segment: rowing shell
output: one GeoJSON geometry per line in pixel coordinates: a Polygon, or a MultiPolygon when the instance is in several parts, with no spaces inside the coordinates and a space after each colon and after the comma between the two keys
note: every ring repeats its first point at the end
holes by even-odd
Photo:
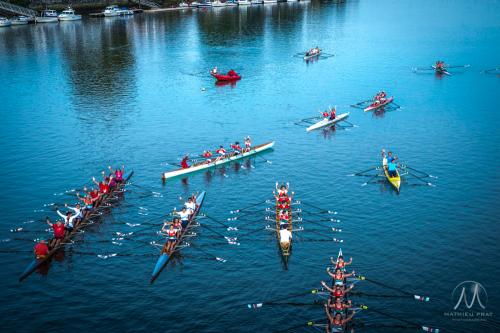
{"type": "MultiPolygon", "coordinates": [[[[329,332],[336,332],[334,333],[341,332],[346,332],[347,330],[347,324],[343,325],[341,326],[343,327],[331,327],[329,322],[328,324],[329,332]]],[[[347,318],[349,310],[350,309],[345,309],[343,310],[342,311],[342,315],[343,319],[347,318]]],[[[343,256],[342,250],[340,247],[337,258],[337,263],[339,260],[340,256],[343,256]]],[[[330,298],[330,302],[332,303],[336,302],[332,294],[328,297],[330,298]]],[[[344,300],[347,301],[348,299],[346,294],[344,294],[344,300]]],[[[333,288],[334,286],[334,282],[332,278],[332,282],[331,287],[333,288]]],[[[345,286],[347,284],[347,280],[345,279],[344,278],[344,282],[345,286]]],[[[344,273],[346,270],[344,266],[344,268],[344,273]]],[[[337,267],[336,265],[335,270],[337,267]]]]}
{"type": "Polygon", "coordinates": [[[447,69],[442,68],[438,68],[434,65],[431,67],[437,72],[435,73],[447,75],[451,76],[451,73],[446,70],[447,69]]]}
{"type": "Polygon", "coordinates": [[[162,179],[165,180],[171,178],[173,178],[202,170],[205,170],[217,166],[222,165],[251,156],[263,151],[270,149],[274,146],[275,142],[274,141],[266,143],[254,147],[249,151],[242,153],[237,154],[233,153],[227,155],[228,157],[223,158],[223,159],[207,163],[208,162],[203,162],[197,163],[187,168],[182,168],[172,171],[162,173],[162,179]]]}
{"type": "MultiPolygon", "coordinates": [[[[288,259],[291,252],[291,236],[290,238],[290,242],[281,242],[280,229],[280,219],[279,214],[278,201],[276,201],[276,228],[278,244],[279,245],[285,268],[287,268],[288,263],[288,259]]],[[[290,203],[290,208],[288,209],[289,215],[288,224],[287,228],[290,232],[291,234],[293,229],[292,226],[292,216],[291,201],[290,203]]]]}
{"type": "Polygon", "coordinates": [[[333,125],[338,122],[348,118],[350,113],[349,112],[337,115],[335,119],[325,118],[318,122],[312,125],[307,128],[306,129],[307,132],[325,127],[332,125],[333,125]]]}
{"type": "MultiPolygon", "coordinates": [[[[204,191],[196,197],[196,208],[193,213],[190,217],[187,224],[185,229],[181,233],[177,241],[172,250],[172,253],[175,253],[178,247],[182,242],[186,235],[186,233],[195,219],[200,210],[204,200],[206,192],[204,191]]],[[[160,255],[154,268],[150,282],[151,284],[155,281],[162,271],[165,268],[172,257],[173,256],[163,252],[163,247],[160,254],[160,255]]]]}
{"type": "Polygon", "coordinates": [[[322,51],[323,50],[319,50],[319,52],[313,54],[307,55],[305,55],[303,59],[306,60],[308,60],[315,57],[319,57],[321,55],[322,51]]]}
{"type": "Polygon", "coordinates": [[[374,104],[374,103],[369,106],[363,110],[365,111],[363,112],[367,112],[378,109],[379,108],[385,106],[389,104],[393,101],[394,97],[390,97],[383,102],[378,104],[374,104]]]}
{"type": "Polygon", "coordinates": [[[384,173],[386,177],[389,182],[396,190],[399,194],[400,188],[401,180],[399,172],[396,170],[397,176],[393,177],[390,177],[387,168],[387,161],[384,157],[383,162],[383,167],[384,173]]]}
{"type": "Polygon", "coordinates": [[[121,184],[117,185],[115,189],[111,191],[105,196],[103,196],[99,203],[96,205],[92,211],[86,211],[84,216],[80,222],[74,226],[73,230],[67,234],[65,236],[60,242],[57,246],[50,250],[48,254],[42,258],[38,258],[33,260],[27,267],[22,274],[19,279],[20,282],[27,278],[29,276],[45,263],[47,263],[56,253],[64,248],[64,245],[70,243],[72,238],[83,230],[86,226],[91,224],[89,220],[94,210],[95,210],[108,200],[114,192],[120,189],[125,186],[128,181],[132,176],[135,173],[132,171],[121,184]]]}

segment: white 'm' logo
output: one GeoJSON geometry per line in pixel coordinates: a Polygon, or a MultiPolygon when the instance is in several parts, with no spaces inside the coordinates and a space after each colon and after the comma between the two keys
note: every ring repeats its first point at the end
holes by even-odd
{"type": "Polygon", "coordinates": [[[485,289],[480,283],[473,281],[464,281],[455,287],[452,294],[454,301],[456,298],[457,293],[461,287],[460,295],[454,307],[455,311],[463,302],[467,308],[467,309],[471,309],[477,301],[479,306],[483,309],[487,307],[482,303],[481,297],[485,297],[487,302],[487,294],[485,289]],[[472,297],[469,304],[469,295],[472,294],[472,297]]]}

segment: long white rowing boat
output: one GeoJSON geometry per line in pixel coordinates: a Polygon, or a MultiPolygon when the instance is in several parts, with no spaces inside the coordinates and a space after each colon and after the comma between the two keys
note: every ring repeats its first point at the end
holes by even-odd
{"type": "Polygon", "coordinates": [[[327,118],[325,118],[314,124],[306,128],[307,132],[325,127],[333,125],[338,122],[344,120],[348,118],[350,113],[348,112],[335,116],[337,117],[333,119],[327,118]]]}
{"type": "Polygon", "coordinates": [[[252,147],[249,151],[242,153],[236,154],[232,153],[227,154],[225,158],[215,161],[215,154],[212,158],[214,161],[210,162],[203,162],[197,163],[187,168],[181,168],[173,171],[167,172],[162,173],[162,179],[165,180],[198,171],[207,169],[242,159],[270,149],[274,146],[275,142],[273,141],[252,147]]]}

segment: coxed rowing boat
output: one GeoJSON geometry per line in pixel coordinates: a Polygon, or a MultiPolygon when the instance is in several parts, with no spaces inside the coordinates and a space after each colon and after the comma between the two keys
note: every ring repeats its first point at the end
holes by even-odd
{"type": "Polygon", "coordinates": [[[102,197],[96,204],[92,210],[87,210],[84,216],[79,222],[75,224],[73,230],[65,235],[63,239],[43,257],[34,259],[27,267],[22,274],[19,279],[20,282],[24,280],[44,264],[49,262],[54,255],[59,251],[63,249],[65,245],[70,243],[71,239],[76,235],[82,232],[88,225],[92,225],[90,219],[97,208],[98,208],[107,202],[112,196],[116,191],[118,191],[124,187],[132,176],[134,172],[132,171],[125,179],[122,183],[118,184],[116,188],[112,190],[107,194],[102,197]]]}
{"type": "Polygon", "coordinates": [[[212,161],[206,161],[197,163],[187,168],[181,168],[173,171],[167,172],[162,173],[162,179],[165,180],[172,178],[203,170],[222,165],[245,158],[270,149],[274,146],[275,142],[273,141],[252,147],[249,151],[237,153],[234,152],[226,155],[224,158],[219,159],[215,159],[212,161]]]}
{"type": "Polygon", "coordinates": [[[394,99],[394,97],[389,97],[391,98],[388,98],[384,101],[379,103],[375,102],[371,104],[363,110],[365,111],[363,112],[367,112],[375,110],[379,108],[387,105],[391,103],[394,99]]]}
{"type": "MultiPolygon", "coordinates": [[[[292,239],[291,235],[293,228],[293,222],[292,211],[291,206],[287,209],[283,209],[288,212],[288,217],[287,222],[286,229],[290,234],[287,240],[282,240],[281,229],[281,222],[280,211],[283,211],[279,207],[279,201],[276,201],[276,229],[278,245],[282,256],[285,267],[286,268],[288,264],[288,259],[290,255],[291,251],[291,245],[292,247],[291,239],[292,239]]],[[[291,201],[290,204],[291,205],[291,201]]]]}
{"type": "Polygon", "coordinates": [[[344,120],[348,118],[350,113],[348,111],[347,113],[343,113],[339,115],[333,119],[327,118],[325,118],[314,124],[306,128],[306,131],[309,132],[318,129],[333,125],[338,122],[344,120]]]}
{"type": "Polygon", "coordinates": [[[182,231],[170,254],[163,251],[165,246],[161,249],[160,255],[154,268],[150,282],[151,284],[155,281],[171,259],[173,254],[174,254],[184,239],[187,233],[199,212],[203,203],[205,196],[206,192],[204,191],[196,197],[196,207],[193,213],[189,218],[185,228],[182,231]]]}

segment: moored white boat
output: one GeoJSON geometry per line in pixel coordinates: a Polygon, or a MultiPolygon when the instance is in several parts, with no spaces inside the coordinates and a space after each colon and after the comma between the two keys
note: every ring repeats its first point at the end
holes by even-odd
{"type": "Polygon", "coordinates": [[[83,16],[75,14],[75,11],[70,7],[69,7],[65,10],[59,15],[58,16],[59,21],[70,21],[81,20],[83,16]]]}
{"type": "Polygon", "coordinates": [[[251,4],[254,5],[258,5],[263,4],[263,0],[251,0],[251,4]]]}
{"type": "Polygon", "coordinates": [[[212,6],[212,2],[208,1],[203,2],[199,3],[198,7],[201,8],[213,7],[212,6]]]}
{"type": "Polygon", "coordinates": [[[251,2],[248,0],[237,0],[236,3],[241,6],[244,6],[251,5],[251,2]]]}
{"type": "Polygon", "coordinates": [[[185,2],[181,2],[180,4],[179,2],[179,7],[182,8],[189,8],[189,5],[185,2]]]}
{"type": "Polygon", "coordinates": [[[36,17],[35,20],[36,23],[56,23],[59,21],[57,12],[54,10],[44,10],[43,12],[42,10],[42,14],[40,17],[36,17]]]}
{"type": "Polygon", "coordinates": [[[227,6],[225,2],[222,2],[218,0],[214,0],[216,1],[212,1],[211,4],[212,7],[223,7],[227,6]]]}
{"type": "MultiPolygon", "coordinates": [[[[201,162],[193,165],[187,168],[181,168],[173,171],[167,172],[162,173],[162,179],[165,180],[187,174],[207,169],[242,159],[272,148],[276,142],[272,141],[267,143],[252,147],[251,150],[246,152],[235,155],[229,154],[223,159],[216,161],[208,162],[201,162]]],[[[215,156],[213,159],[215,160],[215,156]]]]}
{"type": "Polygon", "coordinates": [[[227,1],[225,2],[226,6],[230,7],[231,6],[238,6],[238,5],[235,1],[229,0],[231,1],[227,1]]]}
{"type": "Polygon", "coordinates": [[[189,7],[193,7],[196,8],[200,6],[200,3],[196,1],[192,2],[189,4],[189,7]]]}
{"type": "Polygon", "coordinates": [[[134,13],[134,11],[130,10],[127,8],[119,8],[119,7],[115,5],[111,5],[111,6],[106,7],[103,13],[104,16],[107,17],[123,16],[128,15],[133,15],[134,13]]]}
{"type": "Polygon", "coordinates": [[[266,4],[274,4],[278,2],[277,0],[263,0],[263,3],[266,4]]]}
{"type": "Polygon", "coordinates": [[[0,27],[6,27],[11,26],[12,22],[8,19],[4,17],[0,17],[0,27]]]}
{"type": "Polygon", "coordinates": [[[12,25],[27,25],[31,19],[26,16],[18,16],[11,19],[11,21],[12,25]]]}
{"type": "Polygon", "coordinates": [[[344,120],[348,118],[350,113],[348,112],[336,116],[336,118],[332,119],[328,118],[325,118],[314,124],[306,128],[307,132],[318,129],[333,125],[338,122],[344,120]]]}

